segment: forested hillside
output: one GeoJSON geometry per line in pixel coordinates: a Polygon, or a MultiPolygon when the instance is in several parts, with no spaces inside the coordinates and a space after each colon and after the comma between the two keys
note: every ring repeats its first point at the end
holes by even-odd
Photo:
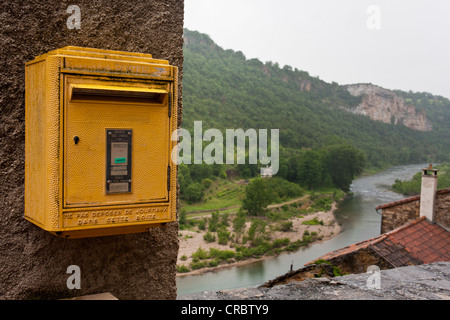
{"type": "Polygon", "coordinates": [[[414,131],[402,125],[393,125],[372,120],[367,117],[342,110],[357,106],[361,101],[361,97],[352,96],[344,87],[335,83],[328,83],[290,66],[281,67],[275,62],[262,62],[256,59],[248,59],[240,52],[222,49],[206,35],[193,31],[185,30],[183,94],[183,128],[192,130],[194,121],[203,121],[203,129],[216,128],[223,130],[227,128],[258,129],[279,129],[282,159],[287,166],[288,159],[302,150],[324,150],[334,144],[351,146],[362,151],[365,156],[365,162],[368,167],[381,167],[391,165],[448,160],[450,155],[450,100],[422,93],[394,91],[417,108],[425,110],[429,119],[433,125],[433,130],[429,132],[414,131]]]}

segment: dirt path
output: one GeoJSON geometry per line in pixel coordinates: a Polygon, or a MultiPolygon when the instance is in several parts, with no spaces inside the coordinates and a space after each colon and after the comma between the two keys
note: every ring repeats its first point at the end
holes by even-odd
{"type": "MultiPolygon", "coordinates": [[[[233,206],[222,208],[217,209],[201,210],[189,212],[188,215],[199,214],[206,213],[210,213],[214,212],[219,211],[219,213],[223,211],[226,211],[239,208],[242,206],[235,205],[237,206],[233,206]]],[[[308,198],[308,195],[307,195],[302,196],[302,197],[294,199],[278,204],[273,204],[268,206],[267,208],[270,209],[281,207],[284,205],[287,205],[292,203],[299,202],[308,198]]],[[[198,216],[196,217],[189,217],[194,219],[199,217],[198,216]]]]}
{"type": "Polygon", "coordinates": [[[288,201],[278,204],[269,205],[267,208],[270,209],[281,207],[284,205],[285,205],[297,202],[304,200],[310,196],[307,195],[305,195],[299,198],[293,199],[289,201],[288,201]]]}

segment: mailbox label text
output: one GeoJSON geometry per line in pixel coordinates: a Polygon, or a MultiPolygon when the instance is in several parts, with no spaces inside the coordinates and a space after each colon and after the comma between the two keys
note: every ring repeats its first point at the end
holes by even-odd
{"type": "Polygon", "coordinates": [[[64,227],[73,227],[87,225],[99,225],[120,223],[139,222],[165,220],[169,218],[169,208],[166,206],[156,206],[158,207],[135,208],[124,209],[88,211],[74,212],[67,212],[63,213],[63,223],[64,227]]]}

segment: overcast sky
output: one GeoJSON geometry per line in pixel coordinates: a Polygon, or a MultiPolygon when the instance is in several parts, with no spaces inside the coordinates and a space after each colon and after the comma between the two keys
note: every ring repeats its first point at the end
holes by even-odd
{"type": "Polygon", "coordinates": [[[269,61],[278,62],[281,66],[290,65],[328,82],[334,81],[340,84],[361,83],[373,83],[389,89],[396,89],[428,92],[450,98],[450,0],[298,0],[185,0],[185,28],[207,34],[221,47],[243,52],[248,59],[257,58],[263,62],[269,61]]]}

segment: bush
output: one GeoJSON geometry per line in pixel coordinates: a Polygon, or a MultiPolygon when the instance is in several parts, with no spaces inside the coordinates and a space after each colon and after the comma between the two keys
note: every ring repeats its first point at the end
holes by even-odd
{"type": "Polygon", "coordinates": [[[274,240],[272,244],[272,248],[280,248],[288,245],[290,242],[289,238],[284,238],[282,239],[278,239],[274,240]]]}
{"type": "Polygon", "coordinates": [[[293,227],[293,223],[292,221],[288,221],[286,222],[282,222],[279,227],[280,231],[285,232],[291,231],[293,227]]]}
{"type": "Polygon", "coordinates": [[[318,264],[316,265],[323,264],[327,264],[333,267],[333,276],[337,277],[338,276],[342,276],[347,274],[345,273],[343,273],[338,267],[333,265],[328,261],[323,259],[319,259],[319,260],[314,261],[314,264],[318,264]]]}
{"type": "Polygon", "coordinates": [[[302,222],[302,225],[323,225],[323,221],[321,220],[319,221],[316,217],[311,220],[305,221],[302,222]]]}
{"type": "Polygon", "coordinates": [[[215,267],[219,265],[219,261],[218,259],[214,259],[210,261],[209,260],[208,265],[210,267],[215,267]]]}
{"type": "Polygon", "coordinates": [[[229,225],[229,214],[227,213],[225,213],[220,216],[220,226],[228,227],[229,225]]]}
{"type": "Polygon", "coordinates": [[[218,211],[211,213],[211,219],[210,217],[208,229],[210,232],[214,232],[217,231],[219,219],[219,213],[218,211]]]}
{"type": "Polygon", "coordinates": [[[322,197],[324,198],[316,199],[314,202],[311,206],[311,208],[315,211],[328,211],[331,209],[333,201],[333,197],[322,197]]]}
{"type": "Polygon", "coordinates": [[[236,255],[237,254],[233,251],[229,250],[221,250],[213,248],[210,248],[209,254],[209,258],[218,259],[222,261],[226,261],[235,257],[236,255]]]}
{"type": "Polygon", "coordinates": [[[192,270],[194,270],[206,267],[206,265],[207,265],[205,261],[201,261],[197,262],[191,262],[191,264],[190,265],[192,270]]]}
{"type": "Polygon", "coordinates": [[[205,241],[210,242],[208,243],[215,242],[216,238],[215,235],[208,231],[203,237],[205,241]]]}
{"type": "Polygon", "coordinates": [[[206,219],[203,219],[199,220],[198,224],[198,228],[203,231],[204,230],[206,229],[206,219]]]}
{"type": "Polygon", "coordinates": [[[245,226],[246,220],[246,215],[244,211],[243,211],[241,207],[240,209],[236,216],[233,220],[233,228],[234,232],[239,233],[242,231],[245,226]]]}
{"type": "Polygon", "coordinates": [[[228,242],[230,236],[230,232],[225,228],[227,227],[222,226],[217,230],[218,242],[218,243],[222,245],[226,245],[228,242]]]}
{"type": "Polygon", "coordinates": [[[298,249],[299,249],[302,244],[301,240],[296,240],[298,241],[291,242],[286,248],[287,251],[294,251],[298,249]]]}
{"type": "Polygon", "coordinates": [[[251,225],[248,231],[248,239],[252,241],[252,242],[256,240],[258,238],[266,235],[265,228],[266,230],[266,223],[262,220],[258,219],[254,219],[253,221],[252,219],[251,225]]]}
{"type": "Polygon", "coordinates": [[[177,267],[177,272],[181,273],[185,273],[190,271],[190,269],[184,265],[179,266],[178,264],[177,267]]]}
{"type": "Polygon", "coordinates": [[[201,181],[203,182],[201,182],[204,188],[204,189],[208,189],[211,185],[212,184],[212,180],[208,178],[206,178],[201,181]]]}
{"type": "Polygon", "coordinates": [[[208,254],[204,249],[200,248],[198,248],[197,251],[192,254],[192,258],[195,260],[196,259],[203,260],[208,258],[208,254]]]}
{"type": "Polygon", "coordinates": [[[186,224],[187,220],[186,219],[187,213],[185,209],[182,209],[179,216],[179,224],[182,225],[186,224]]]}

